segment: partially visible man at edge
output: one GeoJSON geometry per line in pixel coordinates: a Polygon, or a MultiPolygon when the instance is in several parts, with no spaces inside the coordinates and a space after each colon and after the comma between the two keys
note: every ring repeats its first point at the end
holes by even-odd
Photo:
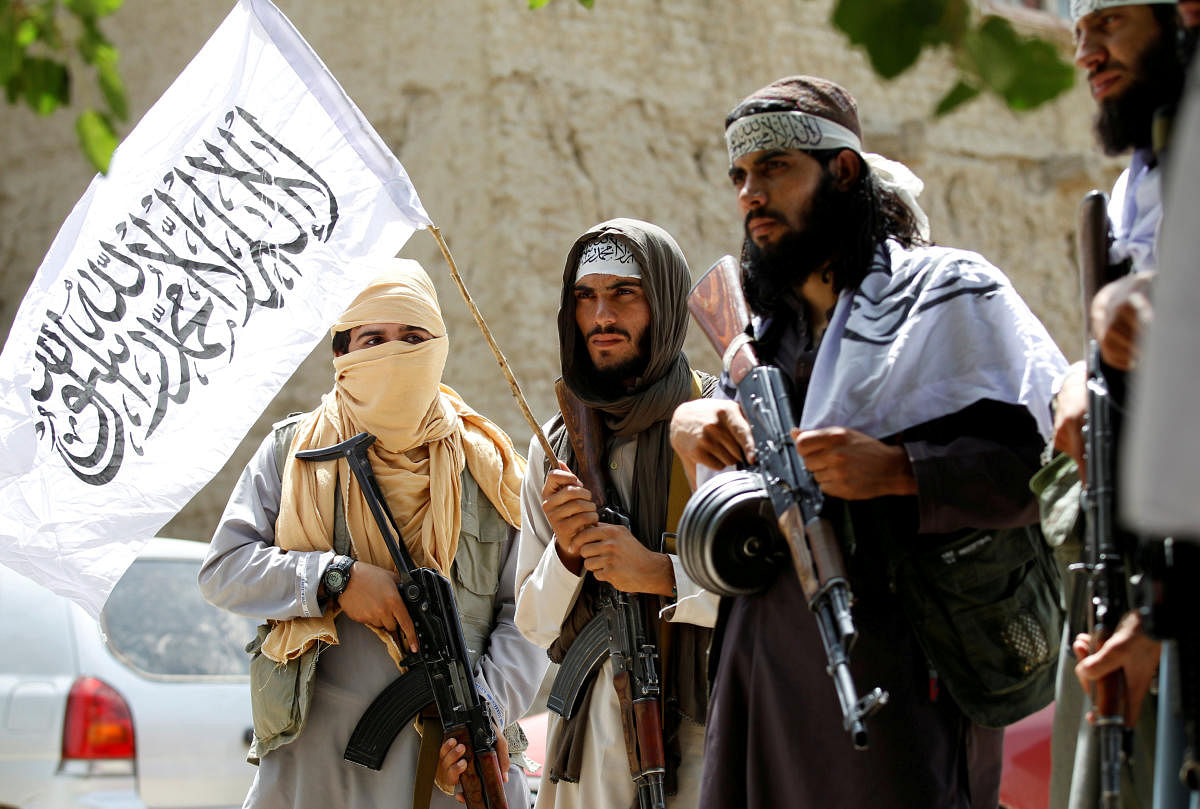
{"type": "MultiPolygon", "coordinates": [[[[823,79],[801,76],[779,79],[742,100],[725,120],[731,176],[746,231],[742,266],[759,358],[777,366],[790,381],[799,423],[795,446],[827,497],[826,514],[837,517],[848,502],[855,542],[845,550],[858,634],[850,665],[859,687],[882,686],[891,700],[868,721],[869,750],[855,751],[845,731],[815,623],[795,574],[784,570],[760,595],[723,600],[712,653],[717,656],[706,737],[702,806],[975,809],[997,806],[1003,732],[974,725],[932,674],[901,603],[889,587],[889,555],[899,542],[929,545],[977,528],[1015,527],[1036,522],[1036,506],[1027,485],[1051,426],[1045,406],[1052,380],[1066,362],[1003,275],[974,253],[923,246],[913,199],[864,160],[856,102],[844,89],[823,79]]],[[[737,402],[710,400],[681,405],[672,421],[672,443],[686,463],[720,469],[751,454],[753,443],[737,402]]]]}
{"type": "MultiPolygon", "coordinates": [[[[698,588],[684,572],[670,537],[690,491],[668,440],[668,422],[677,404],[710,392],[716,379],[691,369],[682,348],[688,322],[686,300],[692,279],[685,258],[670,234],[651,223],[618,218],[594,226],[576,240],[566,259],[558,321],[562,376],[571,393],[603,415],[607,451],[599,460],[610,475],[610,497],[631,519],[631,528],[599,523],[593,496],[570,469],[578,468],[560,414],[544,427],[561,463],[547,463],[537,442],[532,443],[523,491],[516,622],[521,631],[559,663],[594,610],[597,582],[606,582],[624,592],[649,594],[656,606],[649,634],[659,642],[669,807],[695,807],[698,803],[706,696],[705,664],[718,599],[698,588]]],[[[536,806],[560,809],[625,809],[637,805],[610,660],[605,661],[590,685],[579,712],[569,722],[551,715],[546,766],[536,806]]]]}
{"type": "MultiPolygon", "coordinates": [[[[1075,63],[1085,74],[1097,107],[1094,129],[1104,153],[1115,156],[1132,150],[1130,162],[1112,188],[1108,211],[1114,238],[1108,259],[1114,264],[1129,261],[1129,274],[1100,288],[1086,313],[1115,398],[1124,399],[1125,375],[1135,365],[1140,335],[1152,317],[1150,294],[1158,264],[1158,241],[1162,215],[1163,161],[1169,144],[1162,140],[1162,126],[1169,124],[1182,90],[1184,73],[1180,58],[1179,16],[1175,0],[1130,3],[1125,0],[1073,0],[1071,8],[1076,46],[1075,63]]],[[[1073,665],[1080,658],[1079,677],[1094,681],[1119,664],[1125,673],[1130,695],[1127,722],[1136,729],[1133,750],[1123,766],[1122,805],[1129,807],[1149,807],[1152,793],[1156,702],[1146,698],[1158,666],[1159,644],[1143,633],[1137,613],[1130,613],[1105,648],[1089,654],[1087,637],[1067,635],[1068,645],[1062,657],[1053,739],[1051,803],[1073,809],[1095,806],[1099,792],[1096,743],[1086,722],[1084,694],[1075,681],[1073,665]]],[[[1086,477],[1082,429],[1087,407],[1084,362],[1073,365],[1054,399],[1055,447],[1074,458],[1086,477]]],[[[1084,588],[1076,577],[1066,577],[1064,585],[1070,611],[1068,624],[1077,631],[1084,625],[1084,588]]]]}
{"type": "MultiPolygon", "coordinates": [[[[1125,0],[1074,0],[1071,7],[1076,42],[1075,63],[1086,75],[1097,109],[1094,127],[1104,153],[1113,156],[1132,150],[1130,165],[1121,173],[1110,194],[1109,212],[1114,238],[1109,260],[1114,264],[1129,260],[1132,275],[1101,288],[1091,306],[1092,332],[1100,342],[1103,359],[1118,370],[1128,369],[1135,357],[1139,318],[1144,317],[1149,285],[1157,268],[1157,243],[1162,214],[1160,157],[1155,151],[1154,119],[1159,110],[1173,111],[1182,90],[1184,75],[1178,52],[1179,20],[1175,0],[1130,3],[1125,0]]],[[[1055,446],[1082,461],[1081,425],[1086,406],[1082,362],[1072,367],[1055,399],[1055,446]]]]}
{"type": "MultiPolygon", "coordinates": [[[[400,674],[404,656],[417,648],[413,625],[397,588],[398,576],[363,493],[345,461],[314,463],[295,459],[296,451],[330,446],[366,430],[377,438],[367,451],[371,466],[416,565],[437,569],[450,579],[475,677],[499,731],[525,713],[547,666],[542,653],[522,638],[513,623],[519,488],[525,464],[506,434],[440,382],[448,352],[448,338],[432,283],[417,261],[394,259],[388,271],[368,284],[333,326],[334,385],[315,410],[281,423],[264,440],[235,487],[198,578],[207,600],[239,614],[268,619],[257,642],[264,682],[254,680],[255,734],[250,756],[259,766],[245,803],[246,809],[391,809],[398,805],[453,807],[465,750],[451,738],[443,742],[437,717],[426,717],[420,731],[411,723],[401,729],[378,773],[342,760],[350,734],[374,698],[400,674]],[[299,670],[285,672],[282,666],[299,658],[299,670]]],[[[527,807],[530,795],[521,769],[510,763],[504,734],[497,736],[509,807],[527,807]]]]}

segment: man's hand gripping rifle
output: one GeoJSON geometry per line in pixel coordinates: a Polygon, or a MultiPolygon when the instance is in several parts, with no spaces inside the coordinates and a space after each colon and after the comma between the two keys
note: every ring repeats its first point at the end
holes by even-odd
{"type": "Polygon", "coordinates": [[[823,494],[797,452],[791,434],[795,426],[786,385],[780,371],[772,365],[760,365],[747,335],[749,315],[742,291],[740,269],[732,256],[724,256],[706,272],[690,293],[688,302],[691,313],[723,360],[724,368],[738,391],[741,407],[751,427],[757,458],[753,470],[760,474],[809,606],[815,616],[847,730],[856,749],[867,748],[866,719],[887,702],[887,693],[877,687],[860,699],[849,669],[849,654],[857,635],[850,608],[852,598],[841,551],[831,523],[822,517],[823,494]]]}
{"type": "MultiPolygon", "coordinates": [[[[1127,549],[1122,548],[1116,531],[1113,402],[1101,364],[1097,340],[1087,340],[1087,413],[1083,430],[1087,478],[1080,498],[1086,521],[1084,569],[1088,576],[1089,596],[1088,625],[1092,654],[1114,634],[1122,617],[1130,608],[1127,587],[1127,549]]],[[[1127,706],[1127,691],[1123,670],[1118,669],[1097,681],[1093,689],[1094,722],[1099,738],[1100,774],[1100,804],[1103,809],[1115,809],[1120,806],[1121,764],[1125,756],[1126,734],[1124,725],[1127,706]]],[[[1115,277],[1108,259],[1110,235],[1106,194],[1092,190],[1080,206],[1078,239],[1085,333],[1091,335],[1088,313],[1096,290],[1115,277]]]]}
{"type": "Polygon", "coordinates": [[[372,471],[367,450],[376,437],[364,432],[334,446],[295,453],[298,459],[315,462],[345,459],[356,479],[387,546],[400,578],[399,590],[416,631],[419,651],[404,660],[408,669],[379,694],[360,719],[347,745],[345,760],[379,771],[394,738],[428,705],[435,704],[445,736],[452,736],[465,747],[468,765],[460,780],[469,809],[507,809],[493,724],[474,680],[450,582],[436,570],[415,567],[372,471]]]}
{"type": "MultiPolygon", "coordinates": [[[[565,656],[548,699],[549,709],[569,720],[606,655],[611,660],[615,687],[618,695],[630,771],[637,788],[639,809],[665,809],[665,754],[661,722],[661,691],[657,640],[648,633],[645,610],[653,608],[642,595],[622,592],[608,583],[599,582],[598,614],[589,622],[572,643],[565,656]]],[[[560,379],[556,386],[560,408],[576,460],[579,479],[592,495],[601,522],[629,527],[629,518],[608,502],[609,485],[602,461],[605,445],[600,413],[580,402],[560,379]]]]}

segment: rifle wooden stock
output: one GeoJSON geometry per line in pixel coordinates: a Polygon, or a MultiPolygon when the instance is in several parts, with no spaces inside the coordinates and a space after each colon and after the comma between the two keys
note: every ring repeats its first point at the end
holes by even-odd
{"type": "Polygon", "coordinates": [[[641,770],[665,769],[665,753],[659,705],[657,700],[638,700],[633,703],[633,709],[637,730],[637,741],[640,759],[639,763],[641,770]]]}
{"type": "Polygon", "coordinates": [[[622,728],[629,769],[635,780],[640,770],[639,751],[638,745],[639,735],[633,703],[633,690],[629,670],[615,671],[613,677],[615,691],[618,697],[619,709],[622,720],[622,728]]]}
{"type": "Polygon", "coordinates": [[[599,411],[587,406],[577,398],[561,378],[555,382],[555,390],[564,423],[576,460],[576,475],[589,491],[598,510],[607,507],[607,476],[601,460],[605,453],[602,416],[599,411]]]}
{"type": "Polygon", "coordinates": [[[795,571],[807,599],[810,604],[816,597],[822,586],[813,557],[813,548],[809,545],[804,526],[803,517],[798,506],[793,505],[777,517],[778,524],[786,542],[795,571]]]}
{"type": "MultiPolygon", "coordinates": [[[[1095,682],[1091,691],[1098,725],[1106,716],[1119,720],[1119,724],[1123,725],[1127,703],[1127,688],[1123,672],[1119,670],[1095,682]]],[[[1113,636],[1113,631],[1108,626],[1094,625],[1094,632],[1090,637],[1091,641],[1088,654],[1094,654],[1113,636]]]]}
{"type": "Polygon", "coordinates": [[[839,544],[832,525],[826,518],[811,520],[805,527],[805,532],[808,537],[820,588],[825,588],[832,580],[846,580],[847,575],[839,544]]]}
{"type": "Polygon", "coordinates": [[[467,807],[492,807],[507,806],[502,776],[500,770],[498,753],[493,749],[477,752],[467,727],[461,727],[447,734],[463,745],[466,751],[463,758],[468,764],[459,778],[467,807]],[[497,796],[504,796],[504,804],[497,803],[497,796]]]}
{"type": "Polygon", "coordinates": [[[759,363],[749,343],[742,343],[735,347],[731,355],[727,356],[728,350],[735,341],[741,342],[750,321],[749,311],[741,287],[742,282],[740,266],[732,256],[726,255],[717,261],[696,283],[689,294],[688,307],[693,317],[723,360],[723,366],[735,386],[739,384],[744,376],[759,363]]]}

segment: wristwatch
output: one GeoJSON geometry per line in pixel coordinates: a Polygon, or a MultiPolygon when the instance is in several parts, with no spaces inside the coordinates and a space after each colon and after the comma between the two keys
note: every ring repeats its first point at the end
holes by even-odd
{"type": "Polygon", "coordinates": [[[351,568],[356,561],[352,558],[337,554],[327,568],[322,578],[325,593],[328,597],[337,598],[345,591],[351,576],[351,568]]]}

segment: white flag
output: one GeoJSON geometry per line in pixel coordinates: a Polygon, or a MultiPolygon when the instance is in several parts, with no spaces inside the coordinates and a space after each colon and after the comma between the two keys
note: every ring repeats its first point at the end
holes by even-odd
{"type": "Polygon", "coordinates": [[[268,403],[372,274],[372,264],[395,255],[415,229],[431,224],[404,170],[307,43],[269,0],[241,0],[206,45],[118,148],[107,177],[96,177],[61,228],[19,309],[0,359],[0,561],[97,614],[109,592],[143,544],[216,473],[268,403]]]}

